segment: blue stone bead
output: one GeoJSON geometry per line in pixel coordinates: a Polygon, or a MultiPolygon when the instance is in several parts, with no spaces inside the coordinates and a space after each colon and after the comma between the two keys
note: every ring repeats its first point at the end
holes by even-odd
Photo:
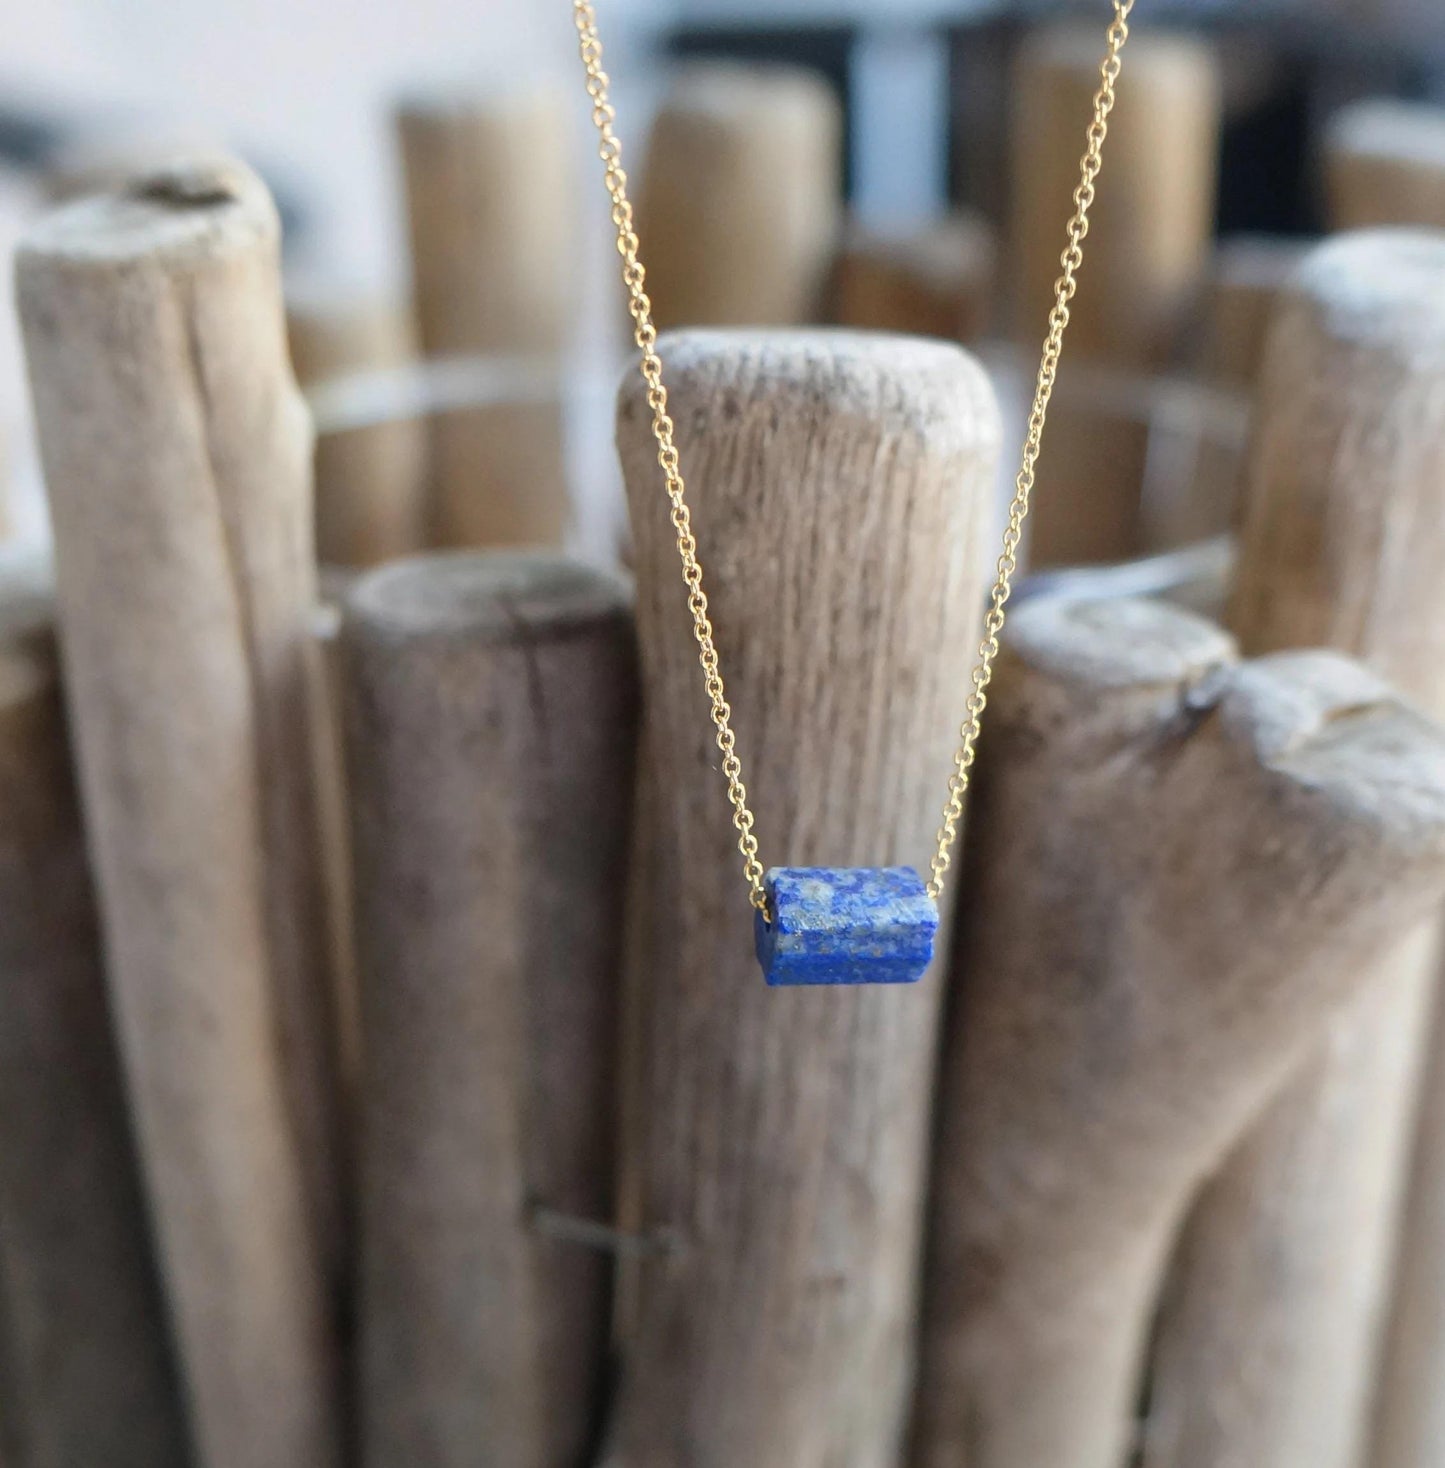
{"type": "Polygon", "coordinates": [[[755,923],[756,952],[768,985],[884,983],[912,983],[922,975],[931,959],[938,922],[937,908],[917,873],[909,867],[887,868],[774,868],[766,873],[765,886],[771,922],[758,912],[755,923]]]}

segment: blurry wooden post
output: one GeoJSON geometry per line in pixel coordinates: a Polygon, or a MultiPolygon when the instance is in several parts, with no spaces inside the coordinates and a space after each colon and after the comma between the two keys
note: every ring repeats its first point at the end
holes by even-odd
{"type": "MultiPolygon", "coordinates": [[[[871,1468],[894,1464],[911,1377],[911,1339],[941,976],[935,971],[916,988],[767,989],[753,955],[753,925],[694,644],[642,386],[628,377],[620,395],[618,437],[636,534],[645,718],[629,1011],[632,1066],[624,1129],[624,1222],[673,1240],[672,1250],[637,1262],[622,1326],[620,1391],[603,1461],[610,1468],[646,1468],[684,1456],[694,1468],[793,1468],[804,1462],[871,1468]]],[[[707,591],[764,859],[773,864],[926,864],[938,820],[981,610],[981,568],[1000,436],[996,407],[984,372],[957,347],[914,339],[822,332],[678,332],[661,343],[707,591]]]]}
{"type": "Polygon", "coordinates": [[[213,160],[178,165],[54,213],[35,227],[18,256],[18,295],[55,536],[65,676],[117,1018],[152,1218],[200,1454],[208,1468],[325,1468],[337,1459],[331,1287],[341,1230],[331,1029],[311,766],[309,619],[316,594],[311,529],[309,425],[287,359],[279,277],[278,220],[261,183],[240,164],[213,160]]]}
{"type": "Polygon", "coordinates": [[[184,1415],[173,1366],[110,1018],[93,894],[66,735],[48,575],[7,556],[0,564],[0,1338],[0,1445],[16,1468],[68,1468],[101,1463],[109,1468],[184,1468],[188,1461],[184,1415]]]}
{"type": "MultiPolygon", "coordinates": [[[[1180,1247],[1159,1331],[1151,1394],[1150,1468],[1203,1468],[1227,1461],[1283,1468],[1345,1468],[1358,1462],[1389,1284],[1438,925],[1400,925],[1361,967],[1359,997],[1251,1129],[1196,1203],[1180,1247]]],[[[1428,712],[1445,716],[1445,415],[1445,238],[1382,230],[1340,237],[1311,253],[1280,301],[1261,376],[1246,484],[1246,514],[1231,619],[1246,649],[1334,646],[1362,657],[1428,712]]]]}
{"type": "MultiPolygon", "coordinates": [[[[316,547],[319,561],[329,566],[362,567],[420,550],[425,543],[427,425],[420,418],[402,418],[319,438],[315,458],[316,547]]],[[[410,310],[389,299],[331,293],[313,285],[287,288],[287,326],[292,359],[300,386],[306,390],[346,374],[404,366],[417,358],[410,310]]]]}
{"type": "Polygon", "coordinates": [[[364,577],[347,598],[343,642],[353,787],[364,1042],[368,1061],[362,1169],[361,1410],[364,1464],[559,1468],[584,1462],[595,1427],[606,1349],[612,1261],[562,1233],[612,1220],[619,968],[637,697],[630,593],[622,583],[550,555],[514,552],[421,558],[364,577]]]}
{"type": "MultiPolygon", "coordinates": [[[[1169,350],[1183,310],[1206,273],[1213,221],[1220,113],[1220,73],[1213,50],[1201,40],[1137,28],[1127,47],[1116,107],[1108,122],[1107,153],[1091,218],[1087,258],[1071,308],[1068,357],[1138,369],[1156,364],[1169,350]]],[[[1014,73],[1011,256],[1014,260],[1014,335],[1031,347],[1041,338],[1067,238],[1064,227],[1078,175],[1104,48],[1103,32],[1071,26],[1042,28],[1023,43],[1014,73]]]]}
{"type": "MultiPolygon", "coordinates": [[[[557,369],[573,312],[578,244],[573,158],[575,109],[569,92],[534,90],[407,98],[397,115],[408,210],[416,314],[421,346],[427,358],[473,355],[516,356],[544,371],[557,369]]],[[[570,520],[560,407],[549,400],[454,411],[436,418],[432,437],[433,537],[442,545],[559,544],[570,520]]]]}
{"type": "Polygon", "coordinates": [[[822,307],[827,271],[842,223],[842,122],[839,101],[823,77],[800,69],[697,62],[682,68],[655,118],[640,173],[637,216],[653,310],[659,325],[793,325],[814,321],[822,307]]]}
{"type": "Polygon", "coordinates": [[[1263,359],[1268,330],[1277,301],[1310,246],[1283,236],[1239,235],[1223,240],[1216,250],[1207,294],[1201,357],[1202,370],[1216,383],[1246,389],[1253,386],[1263,359]]]}
{"type": "Polygon", "coordinates": [[[854,224],[846,230],[834,264],[832,314],[839,325],[938,337],[968,344],[985,334],[993,311],[996,250],[990,225],[981,217],[960,212],[921,226],[900,230],[885,230],[854,224]]]}
{"type": "Polygon", "coordinates": [[[1385,225],[1419,225],[1445,230],[1445,106],[1376,99],[1342,108],[1330,121],[1324,143],[1325,182],[1329,225],[1338,230],[1385,225]]]}
{"type": "Polygon", "coordinates": [[[1186,1199],[1338,1005],[1354,992],[1371,946],[1445,888],[1445,737],[1357,666],[1323,653],[1238,664],[1227,637],[1211,624],[1158,603],[1041,601],[1017,609],[994,684],[961,884],[955,1003],[945,1049],[914,1468],[1116,1468],[1130,1459],[1139,1366],[1159,1275],[1186,1199]]]}

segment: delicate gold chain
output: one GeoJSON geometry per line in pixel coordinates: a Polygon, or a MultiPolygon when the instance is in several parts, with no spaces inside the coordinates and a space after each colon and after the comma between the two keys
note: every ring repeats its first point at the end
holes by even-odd
{"type": "MultiPolygon", "coordinates": [[[[680,467],[645,277],[609,91],[593,0],[573,0],[574,16],[616,236],[652,422],[658,461],[663,473],[704,678],[751,904],[766,915],[764,876],[713,633],[680,467]]],[[[1037,377],[1022,454],[972,682],[926,890],[936,901],[941,894],[969,782],[1014,574],[1050,400],[1055,381],[1097,178],[1131,13],[1135,0],[1112,0],[1114,15],[1110,25],[1074,204],[1037,377]]]]}

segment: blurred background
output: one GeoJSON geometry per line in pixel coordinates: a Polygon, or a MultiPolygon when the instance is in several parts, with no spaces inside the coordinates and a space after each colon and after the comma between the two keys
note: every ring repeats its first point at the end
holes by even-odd
{"type": "MultiPolygon", "coordinates": [[[[286,5],[260,0],[183,7],[74,1],[12,16],[0,76],[0,241],[8,248],[43,203],[179,147],[232,149],[259,168],[282,207],[291,295],[335,322],[340,301],[407,314],[414,276],[398,104],[470,99],[524,119],[510,147],[554,180],[553,224],[538,223],[530,246],[553,261],[535,336],[482,325],[449,341],[420,308],[416,345],[431,357],[476,349],[536,350],[580,371],[567,416],[574,460],[591,466],[573,486],[572,539],[605,554],[617,502],[597,445],[625,341],[599,179],[588,134],[569,6],[455,3],[286,5]]],[[[611,0],[600,17],[634,173],[670,87],[687,94],[687,64],[728,60],[805,68],[819,81],[812,94],[784,89],[754,107],[757,136],[725,144],[710,166],[724,171],[696,191],[726,216],[731,191],[777,221],[768,188],[790,199],[797,238],[765,238],[710,303],[672,281],[721,272],[735,244],[700,212],[688,223],[659,166],[657,232],[643,242],[665,318],[764,321],[826,318],[996,342],[1040,336],[1085,113],[1098,24],[1072,60],[1028,39],[1068,19],[1098,22],[1098,4],[839,0],[611,0]],[[768,300],[768,257],[792,251],[795,279],[768,300]],[[671,237],[713,235],[712,255],[671,237]]],[[[1445,95],[1445,12],[1430,0],[1346,0],[1260,4],[1150,0],[1135,25],[1157,52],[1132,85],[1160,128],[1141,162],[1116,157],[1131,195],[1101,209],[1080,309],[1101,319],[1078,330],[1069,355],[1148,375],[1201,368],[1223,386],[1244,369],[1204,358],[1253,348],[1212,344],[1205,295],[1222,270],[1244,297],[1287,268],[1291,247],[1332,222],[1324,161],[1332,118],[1364,98],[1426,104],[1445,95]]],[[[0,408],[16,528],[34,532],[40,518],[15,329],[8,308],[0,328],[0,408]]],[[[1035,561],[1095,560],[1129,549],[1103,520],[1090,531],[1036,527],[1035,561]]],[[[353,325],[345,350],[334,339],[302,377],[394,363],[399,347],[353,325]]],[[[1442,146],[1422,115],[1373,122],[1405,152],[1442,146]]],[[[1407,182],[1392,201],[1337,208],[1428,216],[1433,205],[1407,182]]],[[[1169,414],[1212,417],[1202,434],[1229,439],[1218,400],[1186,407],[1164,395],[1169,414]]],[[[1209,526],[1191,523],[1143,532],[1165,543],[1209,526]]],[[[1138,416],[1138,387],[1105,394],[1138,416]]],[[[1177,462],[1178,446],[1156,434],[1152,450],[1177,462]]],[[[680,122],[676,155],[698,165],[680,122]]],[[[995,358],[1007,401],[1010,361],[995,358]]],[[[749,108],[723,96],[722,113],[749,108]]]]}

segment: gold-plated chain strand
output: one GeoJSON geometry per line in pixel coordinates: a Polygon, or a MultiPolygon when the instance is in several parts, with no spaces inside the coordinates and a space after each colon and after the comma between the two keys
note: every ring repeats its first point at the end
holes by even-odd
{"type": "Polygon", "coordinates": [[[1068,242],[1060,258],[1062,272],[1054,284],[1055,298],[1050,313],[1030,410],[1022,454],[984,624],[984,630],[948,788],[948,796],[930,867],[928,894],[936,900],[941,896],[975,759],[981,723],[1012,586],[1023,527],[1028,511],[1047,413],[1062,352],[1062,344],[1082,256],[1109,117],[1115,102],[1115,87],[1121,68],[1120,54],[1129,34],[1127,20],[1136,0],[1113,0],[1114,15],[1107,33],[1107,45],[1080,167],[1080,181],[1073,195],[1074,212],[1067,226],[1068,242]]]}
{"type": "Polygon", "coordinates": [[[621,144],[614,130],[615,113],[609,99],[609,79],[602,67],[602,49],[592,0],[574,0],[574,17],[599,146],[628,299],[652,423],[693,622],[693,629],[719,751],[750,900],[755,908],[767,915],[764,875],[728,705],[697,554],[662,373],[662,361],[656,349],[657,336],[627,190],[621,144]]]}
{"type": "MultiPolygon", "coordinates": [[[[573,11],[616,236],[652,422],[697,644],[746,879],[752,906],[767,914],[764,875],[744,782],[693,536],[652,315],[615,124],[593,0],[574,0],[573,11]]],[[[941,895],[975,758],[984,708],[1014,575],[1048,407],[1056,377],[1102,155],[1133,0],[1112,0],[1114,10],[1091,119],[1064,250],[1028,421],[1026,436],[975,669],[926,890],[935,900],[941,895]]]]}

